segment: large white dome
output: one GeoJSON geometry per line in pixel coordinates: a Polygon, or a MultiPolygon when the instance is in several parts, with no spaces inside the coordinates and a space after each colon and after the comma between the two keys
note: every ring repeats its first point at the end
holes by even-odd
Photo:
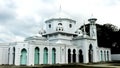
{"type": "Polygon", "coordinates": [[[73,18],[69,15],[67,13],[60,11],[62,12],[59,12],[52,16],[47,19],[47,20],[56,19],[69,19],[73,20],[73,18]]]}

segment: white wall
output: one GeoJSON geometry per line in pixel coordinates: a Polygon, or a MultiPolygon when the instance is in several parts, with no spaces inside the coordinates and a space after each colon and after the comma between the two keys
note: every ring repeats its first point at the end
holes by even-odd
{"type": "Polygon", "coordinates": [[[120,62],[120,54],[112,54],[111,56],[111,60],[113,61],[117,60],[115,61],[119,60],[120,62]]]}
{"type": "Polygon", "coordinates": [[[0,49],[0,64],[8,64],[8,47],[7,46],[5,47],[6,46],[1,46],[0,49]]]}

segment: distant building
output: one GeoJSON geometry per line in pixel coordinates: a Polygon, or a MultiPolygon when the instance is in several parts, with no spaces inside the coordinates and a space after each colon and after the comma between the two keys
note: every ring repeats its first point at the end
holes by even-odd
{"type": "Polygon", "coordinates": [[[105,61],[111,61],[111,50],[108,48],[99,48],[98,45],[97,40],[96,23],[94,23],[98,20],[96,18],[92,18],[88,19],[88,20],[90,24],[90,36],[87,35],[85,31],[85,27],[84,26],[84,31],[80,30],[81,29],[75,30],[76,29],[75,24],[76,26],[76,21],[74,20],[69,16],[62,12],[58,12],[57,14],[51,17],[45,21],[46,26],[46,30],[41,29],[39,32],[40,35],[26,38],[24,42],[20,42],[8,43],[1,43],[0,46],[0,64],[6,64],[13,65],[11,64],[18,65],[29,65],[46,64],[60,64],[77,63],[89,63],[105,61]]]}

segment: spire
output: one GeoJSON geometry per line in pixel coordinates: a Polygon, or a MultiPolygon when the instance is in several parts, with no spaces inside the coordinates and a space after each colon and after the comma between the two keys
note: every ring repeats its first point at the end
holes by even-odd
{"type": "Polygon", "coordinates": [[[61,3],[62,5],[62,0],[60,0],[59,12],[61,12],[62,8],[61,3]]]}
{"type": "Polygon", "coordinates": [[[94,16],[92,12],[91,17],[92,19],[94,16]]]}

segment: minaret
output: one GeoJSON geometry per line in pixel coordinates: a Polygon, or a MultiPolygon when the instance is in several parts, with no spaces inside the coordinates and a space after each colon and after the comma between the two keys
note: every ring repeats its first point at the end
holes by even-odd
{"type": "Polygon", "coordinates": [[[95,18],[91,18],[87,20],[90,22],[90,37],[94,39],[97,39],[97,35],[96,28],[96,23],[94,23],[98,20],[95,18]]]}

